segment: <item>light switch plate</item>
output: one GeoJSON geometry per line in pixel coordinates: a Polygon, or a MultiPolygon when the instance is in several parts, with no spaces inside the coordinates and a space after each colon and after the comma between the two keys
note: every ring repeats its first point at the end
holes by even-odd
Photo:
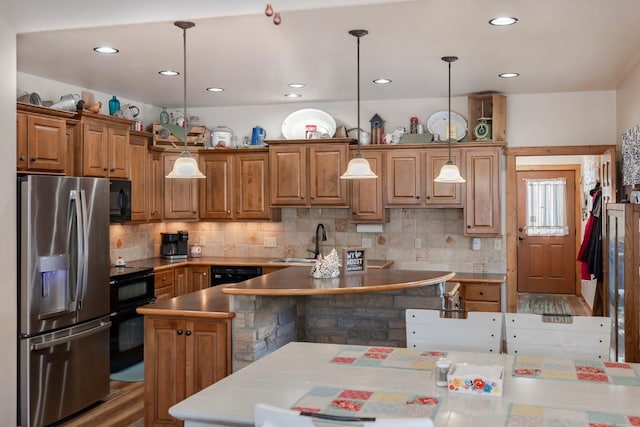
{"type": "Polygon", "coordinates": [[[273,248],[277,247],[277,241],[276,237],[265,237],[264,240],[264,247],[273,248]]]}

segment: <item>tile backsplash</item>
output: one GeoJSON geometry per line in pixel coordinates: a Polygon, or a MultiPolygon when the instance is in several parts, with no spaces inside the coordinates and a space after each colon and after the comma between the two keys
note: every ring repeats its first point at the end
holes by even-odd
{"type": "Polygon", "coordinates": [[[356,224],[349,222],[349,209],[319,208],[282,208],[282,222],[173,222],[127,225],[110,225],[110,256],[112,261],[121,255],[125,261],[149,258],[160,256],[160,232],[189,231],[189,243],[203,243],[203,256],[265,257],[269,258],[290,257],[309,257],[315,246],[315,235],[317,224],[322,223],[326,229],[327,241],[320,241],[321,252],[327,254],[335,247],[341,255],[343,248],[356,246],[370,247],[368,259],[394,260],[394,268],[444,270],[463,272],[505,273],[506,269],[506,257],[503,238],[480,238],[480,250],[472,250],[472,238],[463,236],[464,222],[462,209],[390,209],[390,223],[384,223],[382,232],[366,233],[356,231],[356,224]],[[266,242],[275,240],[275,247],[265,247],[266,242]]]}

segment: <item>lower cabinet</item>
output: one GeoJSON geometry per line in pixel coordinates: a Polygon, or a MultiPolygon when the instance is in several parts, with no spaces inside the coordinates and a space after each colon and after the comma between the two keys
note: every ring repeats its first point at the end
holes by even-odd
{"type": "Polygon", "coordinates": [[[175,297],[174,286],[173,269],[168,269],[170,270],[165,270],[154,273],[154,278],[155,296],[157,300],[169,299],[175,297]]]}
{"type": "Polygon", "coordinates": [[[193,292],[208,288],[211,286],[210,273],[210,266],[206,265],[193,265],[188,267],[188,278],[189,282],[188,286],[189,292],[193,292]]]}
{"type": "Polygon", "coordinates": [[[482,283],[478,283],[476,284],[464,284],[462,287],[460,296],[463,300],[464,304],[464,309],[468,311],[495,312],[501,312],[501,285],[482,283]]]}
{"type": "Polygon", "coordinates": [[[172,417],[168,412],[170,407],[195,393],[231,374],[231,353],[230,336],[231,320],[226,318],[220,319],[190,317],[160,316],[146,315],[145,320],[144,359],[145,363],[145,427],[183,426],[183,422],[172,417]]]}

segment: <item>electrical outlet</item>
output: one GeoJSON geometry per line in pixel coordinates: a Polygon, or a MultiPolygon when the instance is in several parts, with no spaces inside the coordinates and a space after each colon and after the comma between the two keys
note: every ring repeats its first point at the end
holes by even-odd
{"type": "Polygon", "coordinates": [[[206,237],[204,236],[200,236],[199,240],[199,244],[202,245],[206,245],[206,237]]]}
{"type": "Polygon", "coordinates": [[[502,241],[499,239],[495,239],[494,242],[494,250],[501,250],[502,248],[502,241]]]}
{"type": "Polygon", "coordinates": [[[276,237],[265,237],[264,240],[264,247],[273,248],[277,247],[277,241],[276,237]]]}
{"type": "Polygon", "coordinates": [[[420,249],[422,246],[421,239],[419,238],[415,238],[414,243],[414,248],[416,249],[420,249]]]}
{"type": "Polygon", "coordinates": [[[366,248],[371,248],[372,246],[372,239],[370,238],[362,238],[362,246],[366,248]]]}

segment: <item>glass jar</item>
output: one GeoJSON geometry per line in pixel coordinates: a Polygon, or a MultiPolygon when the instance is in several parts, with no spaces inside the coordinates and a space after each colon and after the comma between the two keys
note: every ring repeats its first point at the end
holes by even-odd
{"type": "Polygon", "coordinates": [[[161,124],[165,125],[169,123],[169,115],[164,106],[163,109],[161,113],[160,114],[160,124],[161,124]]]}
{"type": "Polygon", "coordinates": [[[434,380],[437,387],[447,387],[448,383],[447,375],[451,366],[451,361],[443,359],[436,361],[436,365],[434,373],[434,380]]]}
{"type": "Polygon", "coordinates": [[[110,100],[108,104],[109,104],[109,113],[111,116],[115,116],[116,114],[120,109],[120,101],[116,98],[115,94],[110,100]]]}

